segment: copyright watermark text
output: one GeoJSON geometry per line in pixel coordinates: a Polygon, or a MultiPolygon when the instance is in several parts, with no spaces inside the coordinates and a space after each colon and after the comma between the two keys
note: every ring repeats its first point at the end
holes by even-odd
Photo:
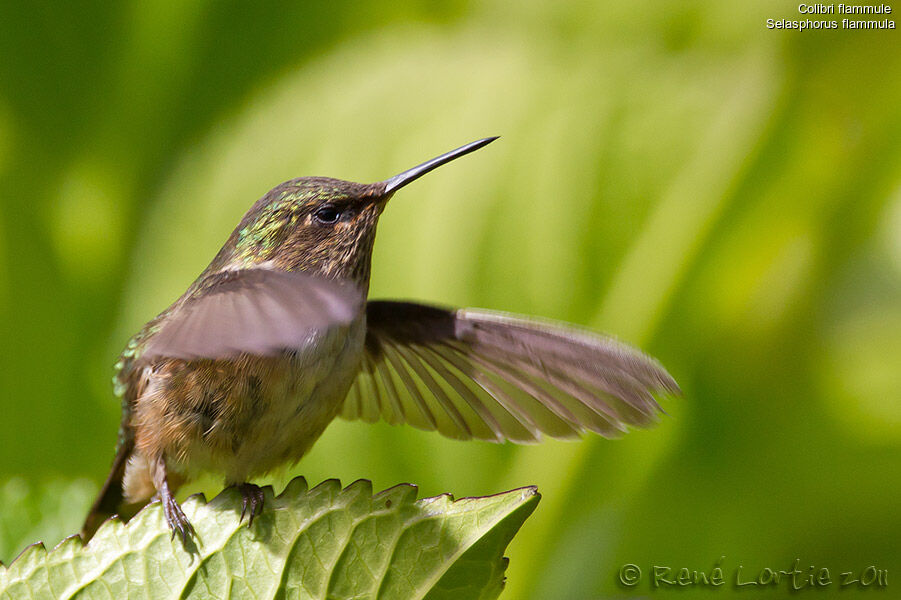
{"type": "Polygon", "coordinates": [[[767,567],[759,569],[746,568],[742,563],[726,569],[724,555],[711,568],[704,570],[658,564],[647,565],[644,569],[635,563],[627,563],[618,568],[617,579],[621,585],[630,588],[642,584],[653,589],[696,587],[708,587],[761,588],[765,589],[778,588],[797,591],[811,589],[836,587],[840,588],[879,589],[888,587],[888,570],[874,565],[869,565],[856,570],[838,570],[823,566],[810,565],[802,568],[801,559],[797,559],[786,569],[767,567]]]}

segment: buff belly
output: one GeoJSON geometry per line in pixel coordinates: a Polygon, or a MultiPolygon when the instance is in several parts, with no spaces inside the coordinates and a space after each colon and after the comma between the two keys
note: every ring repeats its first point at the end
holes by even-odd
{"type": "Polygon", "coordinates": [[[223,474],[227,484],[242,483],[282,465],[300,460],[338,413],[358,370],[366,324],[362,318],[348,328],[336,329],[309,341],[305,348],[271,357],[245,357],[235,360],[181,360],[161,361],[147,367],[146,384],[135,405],[132,422],[135,433],[136,450],[126,469],[124,488],[128,501],[144,500],[155,493],[147,464],[155,457],[163,455],[171,478],[190,480],[204,472],[223,474]]]}

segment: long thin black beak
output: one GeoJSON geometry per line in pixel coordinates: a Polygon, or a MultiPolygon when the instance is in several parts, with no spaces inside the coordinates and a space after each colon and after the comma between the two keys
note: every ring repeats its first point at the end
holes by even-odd
{"type": "Polygon", "coordinates": [[[434,169],[455,159],[479,149],[496,140],[500,136],[496,136],[478,140],[441,155],[417,166],[401,173],[385,181],[384,194],[389,194],[408,184],[434,169]]]}

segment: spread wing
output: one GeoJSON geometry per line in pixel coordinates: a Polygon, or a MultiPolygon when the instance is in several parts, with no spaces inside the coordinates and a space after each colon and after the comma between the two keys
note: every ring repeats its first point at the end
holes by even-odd
{"type": "Polygon", "coordinates": [[[382,419],[392,423],[408,423],[424,430],[434,430],[453,438],[527,443],[539,440],[542,434],[567,439],[589,430],[611,438],[626,431],[626,426],[645,426],[653,422],[660,408],[653,396],[680,393],[676,382],[656,361],[613,339],[565,325],[493,312],[467,309],[453,310],[404,302],[372,301],[367,304],[367,339],[361,372],[343,406],[342,417],[372,422],[382,419]]]}
{"type": "Polygon", "coordinates": [[[141,355],[142,360],[163,357],[185,359],[209,358],[216,359],[232,358],[242,354],[263,356],[276,354],[288,349],[301,349],[331,327],[349,325],[359,313],[364,297],[358,287],[300,272],[291,272],[260,268],[218,272],[204,280],[196,291],[174,306],[169,315],[158,321],[158,329],[151,334],[141,355]]]}

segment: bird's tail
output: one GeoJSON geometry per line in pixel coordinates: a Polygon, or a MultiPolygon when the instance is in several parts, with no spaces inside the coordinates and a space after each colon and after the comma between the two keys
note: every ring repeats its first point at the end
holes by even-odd
{"type": "Polygon", "coordinates": [[[110,473],[106,480],[88,514],[81,531],[81,537],[86,542],[90,540],[102,523],[114,515],[119,514],[124,505],[123,488],[123,481],[126,465],[134,447],[133,440],[127,440],[119,445],[110,473]]]}

